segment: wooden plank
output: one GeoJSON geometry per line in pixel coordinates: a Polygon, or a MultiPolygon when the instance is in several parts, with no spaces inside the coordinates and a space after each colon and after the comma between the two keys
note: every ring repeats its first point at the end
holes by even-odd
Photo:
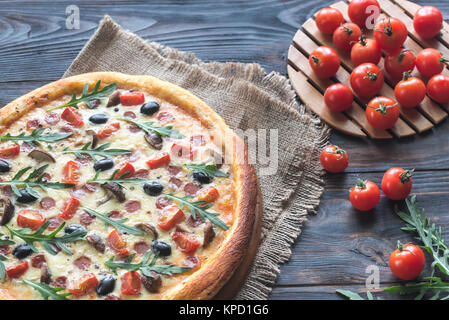
{"type": "MultiPolygon", "coordinates": [[[[318,79],[311,69],[307,58],[294,47],[292,45],[289,50],[288,57],[290,63],[294,65],[296,69],[300,69],[315,85],[321,89],[321,93],[323,94],[327,87],[335,83],[329,79],[318,79]]],[[[393,138],[387,131],[383,130],[379,130],[374,128],[370,125],[366,119],[365,112],[357,102],[353,102],[352,108],[344,112],[351,118],[358,123],[359,127],[360,126],[366,130],[369,136],[375,139],[380,139],[393,138]]],[[[330,115],[333,116],[340,114],[329,111],[330,115]]],[[[322,101],[323,108],[327,109],[324,104],[322,101]]]]}
{"type": "Polygon", "coordinates": [[[338,129],[347,134],[348,134],[360,137],[366,137],[365,133],[351,121],[341,113],[335,113],[329,110],[323,103],[323,97],[320,92],[309,83],[308,84],[307,78],[301,71],[297,71],[290,66],[288,66],[288,74],[293,87],[304,104],[308,107],[321,118],[333,127],[338,129]]]}
{"type": "MultiPolygon", "coordinates": [[[[314,42],[305,34],[299,30],[298,31],[292,41],[299,47],[303,49],[306,54],[310,54],[318,45],[314,42]]],[[[399,137],[403,137],[408,136],[415,134],[414,130],[409,127],[402,119],[399,119],[395,125],[392,129],[393,133],[399,137]]],[[[338,81],[347,85],[350,87],[350,83],[349,79],[350,75],[345,69],[339,68],[335,77],[338,81]]],[[[426,119],[429,123],[431,122],[426,119]]],[[[364,100],[359,98],[359,100],[364,100]]]]}

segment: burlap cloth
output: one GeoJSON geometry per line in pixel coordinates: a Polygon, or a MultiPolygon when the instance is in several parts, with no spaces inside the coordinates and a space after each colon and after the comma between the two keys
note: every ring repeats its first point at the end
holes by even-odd
{"type": "MultiPolygon", "coordinates": [[[[307,212],[313,212],[318,205],[323,188],[322,174],[319,159],[320,150],[327,141],[329,133],[328,128],[306,111],[304,107],[298,104],[288,79],[275,72],[267,74],[259,64],[203,62],[190,53],[186,53],[155,43],[150,43],[123,29],[107,16],[101,22],[98,29],[82,50],[64,75],[64,77],[94,71],[113,71],[131,74],[145,74],[154,76],[178,85],[190,91],[202,99],[220,114],[232,129],[278,129],[279,155],[277,172],[273,175],[259,175],[263,201],[262,239],[248,277],[236,297],[238,299],[266,299],[271,291],[279,271],[280,264],[289,260],[291,253],[291,246],[300,233],[301,227],[306,218],[307,212]]],[[[261,166],[255,163],[256,169],[260,170],[261,166]]]]}

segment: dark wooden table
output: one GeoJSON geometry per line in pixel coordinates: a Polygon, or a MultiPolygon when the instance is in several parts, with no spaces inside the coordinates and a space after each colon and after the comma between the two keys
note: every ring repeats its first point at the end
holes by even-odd
{"type": "MultiPolygon", "coordinates": [[[[276,71],[286,75],[286,53],[295,32],[305,20],[322,7],[332,4],[333,0],[302,0],[298,1],[248,0],[219,1],[211,0],[185,1],[181,0],[123,1],[102,0],[78,1],[4,1],[0,1],[0,105],[4,105],[15,98],[60,77],[92,34],[104,14],[109,14],[121,25],[146,39],[194,53],[203,60],[258,62],[269,71],[276,71]],[[66,30],[66,6],[76,4],[80,9],[81,22],[79,30],[66,30]]],[[[270,298],[275,299],[336,299],[335,289],[365,290],[366,266],[377,265],[380,270],[381,288],[398,282],[389,272],[388,259],[398,240],[411,241],[411,237],[400,230],[402,223],[393,213],[393,203],[383,197],[373,213],[365,214],[354,211],[348,200],[348,191],[358,177],[369,179],[380,184],[383,172],[392,166],[416,169],[413,191],[434,221],[442,226],[445,237],[449,240],[449,213],[447,209],[449,202],[449,123],[446,119],[432,131],[406,139],[383,141],[362,140],[333,132],[331,142],[345,148],[350,156],[350,165],[344,174],[326,175],[326,188],[317,214],[310,217],[293,247],[291,261],[281,267],[281,272],[270,298]]],[[[425,0],[418,3],[438,6],[445,16],[449,18],[449,1],[425,0]]],[[[396,296],[377,294],[386,298],[396,298],[396,296]]]]}

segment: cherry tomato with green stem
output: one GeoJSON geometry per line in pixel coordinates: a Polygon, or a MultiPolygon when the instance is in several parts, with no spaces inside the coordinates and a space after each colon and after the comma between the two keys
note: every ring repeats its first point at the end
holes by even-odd
{"type": "Polygon", "coordinates": [[[375,128],[383,130],[389,129],[393,127],[397,121],[399,117],[399,110],[398,103],[390,98],[382,96],[378,96],[380,97],[376,97],[369,102],[366,108],[366,117],[369,123],[375,128]]]}
{"type": "Polygon", "coordinates": [[[368,211],[374,208],[377,204],[380,198],[380,191],[377,185],[371,181],[358,179],[356,185],[350,190],[350,194],[349,196],[351,204],[359,211],[368,211]]]}
{"type": "Polygon", "coordinates": [[[414,28],[420,37],[427,39],[432,38],[439,34],[442,28],[443,24],[443,18],[442,14],[440,10],[433,6],[423,6],[417,10],[414,16],[413,22],[414,28]]]}
{"type": "Polygon", "coordinates": [[[337,146],[333,145],[329,145],[324,148],[320,156],[320,161],[324,169],[332,173],[338,173],[344,171],[348,165],[349,160],[348,155],[346,151],[337,146]]]}
{"type": "Polygon", "coordinates": [[[376,65],[378,64],[382,56],[382,52],[380,47],[376,40],[372,39],[367,39],[362,35],[361,35],[358,42],[353,45],[351,49],[351,59],[354,65],[357,66],[363,63],[372,63],[376,65]]]}
{"type": "Polygon", "coordinates": [[[335,112],[340,112],[346,110],[352,106],[353,100],[353,93],[349,87],[341,83],[335,83],[327,88],[324,95],[324,100],[327,107],[331,110],[335,112]]]}
{"type": "Polygon", "coordinates": [[[429,78],[433,76],[442,72],[444,68],[445,64],[449,60],[445,59],[439,51],[435,49],[431,48],[426,48],[418,53],[415,63],[418,70],[422,75],[429,78]]]}
{"type": "Polygon", "coordinates": [[[427,93],[431,99],[439,103],[449,103],[449,76],[441,74],[437,74],[430,79],[427,84],[427,93]]]}
{"type": "Polygon", "coordinates": [[[329,78],[335,75],[339,68],[340,64],[340,60],[338,55],[331,47],[321,46],[312,51],[309,57],[309,63],[312,69],[318,78],[324,79],[329,78]]]}
{"type": "Polygon", "coordinates": [[[394,91],[395,97],[398,103],[403,107],[408,108],[412,108],[418,105],[422,102],[426,95],[426,86],[422,80],[418,78],[414,77],[410,77],[409,73],[405,72],[402,80],[396,84],[394,91]]]}
{"type": "Polygon", "coordinates": [[[422,271],[425,265],[425,257],[422,249],[415,245],[411,244],[402,245],[398,240],[397,248],[390,256],[389,261],[389,265],[390,269],[395,276],[403,280],[410,280],[414,279],[418,277],[422,271]]]}
{"type": "Polygon", "coordinates": [[[377,22],[373,32],[374,38],[385,51],[390,52],[397,49],[401,47],[406,39],[408,34],[407,29],[404,23],[398,19],[393,17],[390,17],[381,19],[377,22]]]}
{"type": "MultiPolygon", "coordinates": [[[[370,23],[374,24],[374,17],[377,18],[376,14],[381,12],[379,3],[375,0],[351,0],[348,6],[348,14],[351,21],[356,24],[363,29],[370,29],[368,25],[370,23]],[[373,6],[377,7],[377,12],[375,12],[368,7],[373,6]]],[[[370,7],[374,10],[375,8],[370,7]]]]}
{"type": "Polygon", "coordinates": [[[317,27],[322,33],[332,35],[333,33],[340,25],[345,23],[345,20],[342,14],[339,10],[332,8],[322,8],[317,14],[315,20],[317,27]]]}
{"type": "Polygon", "coordinates": [[[383,192],[389,199],[394,200],[401,200],[407,198],[411,191],[412,187],[412,176],[414,169],[408,170],[403,169],[398,167],[393,167],[386,171],[384,175],[382,180],[381,187],[383,192]]]}
{"type": "Polygon", "coordinates": [[[355,68],[352,72],[350,78],[350,83],[353,90],[355,94],[362,98],[369,98],[375,96],[381,89],[384,83],[384,77],[382,71],[375,65],[371,63],[363,63],[355,68]]]}
{"type": "Polygon", "coordinates": [[[345,52],[349,52],[354,44],[357,43],[361,35],[361,31],[359,27],[353,23],[349,22],[340,26],[334,31],[333,36],[333,42],[336,47],[341,51],[345,52]]]}
{"type": "Polygon", "coordinates": [[[394,80],[398,80],[402,79],[404,72],[408,72],[410,73],[414,70],[415,66],[415,62],[416,58],[412,51],[403,48],[399,48],[387,54],[384,60],[384,67],[386,71],[394,80]]]}

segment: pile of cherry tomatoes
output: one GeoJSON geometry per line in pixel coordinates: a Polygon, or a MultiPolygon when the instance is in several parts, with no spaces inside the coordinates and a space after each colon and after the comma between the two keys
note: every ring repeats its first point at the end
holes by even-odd
{"type": "MultiPolygon", "coordinates": [[[[449,103],[449,76],[442,74],[446,60],[437,49],[430,48],[424,49],[415,55],[412,51],[403,48],[408,32],[404,23],[399,19],[391,17],[381,19],[374,24],[373,39],[368,39],[363,35],[370,12],[367,8],[372,5],[381,8],[376,0],[351,0],[347,11],[351,21],[346,23],[341,12],[332,8],[325,8],[319,11],[316,17],[316,25],[322,33],[332,35],[333,43],[338,50],[349,54],[355,67],[350,76],[350,88],[344,84],[338,83],[329,86],[325,92],[324,99],[326,106],[334,112],[341,112],[351,107],[354,99],[354,93],[360,98],[369,101],[366,107],[366,118],[374,128],[386,130],[394,126],[399,117],[399,105],[403,108],[413,108],[419,105],[427,95],[438,103],[449,103]],[[377,65],[385,51],[384,69],[394,81],[398,81],[394,89],[395,100],[384,96],[376,96],[381,90],[384,83],[384,74],[377,65]],[[419,78],[410,76],[415,66],[424,79],[428,79],[427,85],[419,78]]],[[[419,247],[412,244],[403,245],[398,242],[398,248],[391,254],[389,263],[391,271],[398,277],[404,280],[410,280],[416,278],[424,268],[425,260],[423,252],[419,247]]],[[[411,192],[413,170],[406,170],[396,166],[386,171],[382,179],[381,188],[385,196],[392,200],[401,200],[406,198],[411,192]]],[[[329,47],[322,46],[315,49],[309,56],[309,63],[316,76],[323,79],[334,77],[340,67],[340,59],[336,51],[329,47]]],[[[417,11],[413,20],[414,31],[421,37],[427,39],[437,36],[442,28],[443,18],[441,12],[433,6],[424,6],[417,11]]],[[[352,205],[359,211],[370,211],[377,205],[381,195],[379,187],[371,181],[359,179],[354,187],[350,190],[349,199],[352,205]]],[[[338,146],[329,145],[322,151],[320,160],[323,168],[332,173],[342,172],[349,164],[348,154],[338,146]]]]}
{"type": "MultiPolygon", "coordinates": [[[[373,39],[366,38],[363,32],[367,30],[366,23],[370,10],[366,10],[370,6],[380,7],[377,0],[352,0],[348,7],[348,12],[351,22],[345,22],[343,15],[339,10],[332,8],[321,9],[316,16],[316,25],[322,33],[332,35],[333,43],[340,53],[349,54],[355,67],[350,76],[350,89],[346,84],[338,83],[329,86],[325,91],[324,100],[327,107],[334,112],[341,112],[350,108],[354,99],[354,93],[361,99],[371,99],[366,106],[366,117],[368,121],[374,128],[386,130],[394,126],[399,117],[399,105],[403,108],[413,108],[419,105],[427,95],[438,103],[449,103],[449,76],[442,74],[446,60],[437,49],[429,48],[425,49],[416,54],[411,51],[402,47],[407,37],[408,32],[404,23],[399,19],[392,17],[382,18],[375,23],[373,31],[373,39]],[[386,55],[384,61],[384,69],[393,81],[398,81],[394,89],[394,94],[396,101],[388,97],[376,96],[381,90],[384,84],[384,74],[377,65],[382,58],[382,50],[386,55]],[[428,79],[427,85],[419,78],[410,76],[415,66],[422,76],[428,79]]],[[[309,55],[309,64],[318,78],[324,79],[334,77],[340,66],[340,59],[338,53],[332,48],[325,46],[320,46],[309,55]]],[[[442,27],[443,18],[441,12],[433,6],[424,6],[417,11],[414,17],[414,29],[423,38],[432,38],[439,34],[442,27]]]]}

